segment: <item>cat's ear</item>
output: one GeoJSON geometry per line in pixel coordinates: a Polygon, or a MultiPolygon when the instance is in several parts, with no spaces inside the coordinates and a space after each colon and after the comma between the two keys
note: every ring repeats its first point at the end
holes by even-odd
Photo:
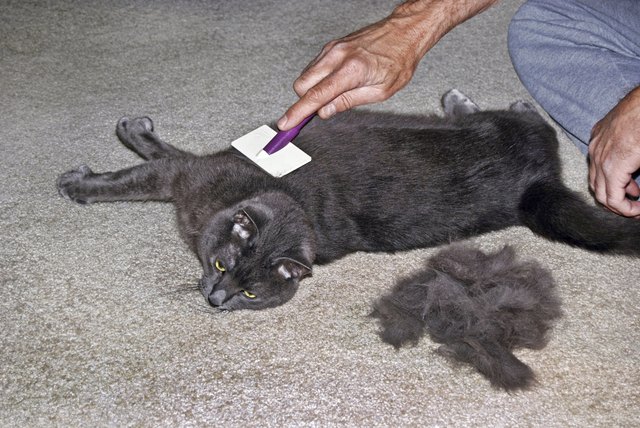
{"type": "Polygon", "coordinates": [[[258,228],[255,222],[246,210],[247,209],[241,209],[233,215],[233,226],[232,233],[239,237],[241,239],[248,242],[252,242],[258,234],[258,228]]]}
{"type": "Polygon", "coordinates": [[[285,257],[280,258],[276,259],[275,264],[276,269],[278,274],[285,280],[296,279],[300,279],[305,276],[311,273],[311,268],[303,263],[293,259],[285,257]]]}

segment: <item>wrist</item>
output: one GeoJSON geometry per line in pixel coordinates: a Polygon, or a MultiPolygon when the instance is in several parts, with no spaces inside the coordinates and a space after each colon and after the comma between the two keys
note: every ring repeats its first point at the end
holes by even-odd
{"type": "Polygon", "coordinates": [[[446,34],[455,27],[470,18],[482,12],[499,0],[409,0],[397,6],[387,19],[389,23],[402,31],[411,40],[420,59],[446,34]]]}

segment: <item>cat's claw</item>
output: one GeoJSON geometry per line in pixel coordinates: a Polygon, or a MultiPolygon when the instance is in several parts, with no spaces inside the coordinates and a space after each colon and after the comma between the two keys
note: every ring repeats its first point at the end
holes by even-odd
{"type": "Polygon", "coordinates": [[[59,194],[66,199],[81,204],[87,204],[89,201],[79,196],[80,184],[87,176],[93,175],[93,171],[86,165],[82,165],[77,168],[64,173],[60,175],[56,183],[59,194]]]}

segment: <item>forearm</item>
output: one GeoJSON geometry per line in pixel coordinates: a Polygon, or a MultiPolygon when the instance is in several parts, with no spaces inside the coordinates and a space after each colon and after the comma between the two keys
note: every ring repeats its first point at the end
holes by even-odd
{"type": "Polygon", "coordinates": [[[409,0],[397,6],[387,19],[389,23],[406,30],[408,36],[415,42],[416,55],[421,58],[446,34],[456,26],[487,9],[499,0],[409,0]]]}

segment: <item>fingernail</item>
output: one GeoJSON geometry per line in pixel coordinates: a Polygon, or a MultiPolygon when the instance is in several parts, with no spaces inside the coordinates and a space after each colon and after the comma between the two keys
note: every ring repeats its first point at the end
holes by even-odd
{"type": "Polygon", "coordinates": [[[329,118],[336,114],[336,108],[334,104],[330,104],[322,108],[322,116],[326,117],[324,118],[329,118]]]}
{"type": "Polygon", "coordinates": [[[283,129],[282,128],[287,125],[288,119],[286,115],[284,115],[277,121],[277,125],[279,129],[283,129]]]}

